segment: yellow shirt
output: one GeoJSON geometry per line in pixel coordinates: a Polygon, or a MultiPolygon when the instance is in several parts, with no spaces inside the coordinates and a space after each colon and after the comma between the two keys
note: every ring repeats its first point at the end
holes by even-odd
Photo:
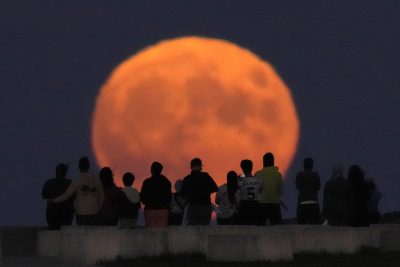
{"type": "Polygon", "coordinates": [[[256,172],[254,176],[260,179],[262,184],[260,189],[259,200],[260,203],[273,203],[280,204],[283,191],[283,181],[281,173],[279,171],[278,167],[274,166],[269,166],[262,169],[256,172]]]}

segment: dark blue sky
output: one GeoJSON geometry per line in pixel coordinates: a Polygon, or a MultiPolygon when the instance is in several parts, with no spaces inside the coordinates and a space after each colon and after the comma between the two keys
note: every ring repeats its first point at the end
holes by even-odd
{"type": "Polygon", "coordinates": [[[274,66],[291,89],[301,122],[301,136],[297,154],[286,180],[285,200],[290,210],[284,217],[294,216],[296,193],[293,184],[295,173],[301,167],[303,156],[313,156],[324,183],[330,177],[331,167],[335,161],[341,161],[346,167],[357,162],[364,168],[368,176],[374,177],[384,196],[381,205],[383,211],[399,210],[400,194],[399,190],[400,128],[400,2],[392,0],[378,1],[297,1],[107,1],[103,0],[77,1],[10,1],[0,1],[0,86],[2,94],[0,109],[2,136],[0,140],[1,153],[0,224],[44,224],[44,201],[40,199],[41,186],[46,179],[53,177],[54,167],[59,161],[71,163],[70,178],[77,176],[76,163],[80,156],[87,154],[93,158],[90,139],[90,123],[96,95],[110,72],[117,64],[140,49],[163,39],[188,35],[198,35],[226,39],[251,50],[274,66]]]}

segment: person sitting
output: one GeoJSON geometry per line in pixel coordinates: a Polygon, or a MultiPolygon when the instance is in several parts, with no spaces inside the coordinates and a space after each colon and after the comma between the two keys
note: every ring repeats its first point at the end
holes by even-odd
{"type": "Polygon", "coordinates": [[[175,182],[175,193],[173,193],[168,219],[168,225],[182,225],[185,208],[185,207],[187,203],[186,199],[181,195],[182,185],[182,181],[183,180],[179,179],[175,182]]]}
{"type": "Polygon", "coordinates": [[[320,209],[318,201],[318,192],[320,189],[320,178],[318,173],[313,171],[313,158],[306,158],[303,163],[304,171],[297,173],[296,180],[296,186],[299,192],[298,196],[297,213],[297,220],[299,224],[320,224],[320,209]]]}
{"type": "MultiPolygon", "coordinates": [[[[64,201],[59,203],[53,203],[49,200],[46,209],[46,218],[48,225],[49,230],[59,230],[62,225],[71,225],[73,220],[74,210],[74,197],[73,195],[64,201]]],[[[45,199],[50,200],[59,196],[66,192],[72,181],[66,178],[66,175],[68,171],[68,165],[61,163],[56,166],[56,177],[52,179],[47,180],[44,185],[42,189],[42,198],[45,199]]]]}
{"type": "Polygon", "coordinates": [[[227,183],[219,187],[216,197],[216,204],[218,205],[217,214],[217,221],[218,225],[232,225],[237,224],[237,218],[238,208],[241,196],[238,184],[238,177],[237,173],[233,171],[229,171],[227,174],[227,183]]]}
{"type": "Polygon", "coordinates": [[[118,202],[118,220],[120,228],[134,228],[137,224],[138,212],[140,208],[140,195],[136,188],[132,187],[135,180],[135,176],[130,172],[126,172],[123,176],[123,181],[124,187],[120,192],[118,202]]]}
{"type": "Polygon", "coordinates": [[[120,191],[116,186],[114,182],[113,175],[111,168],[107,167],[103,167],[99,173],[99,178],[103,186],[104,194],[104,200],[102,205],[97,215],[97,225],[112,226],[116,226],[118,223],[118,199],[120,191]]]}
{"type": "Polygon", "coordinates": [[[102,184],[96,177],[89,173],[90,165],[90,160],[86,157],[84,157],[79,160],[79,164],[80,174],[77,180],[72,181],[66,192],[60,196],[55,198],[50,201],[56,203],[62,202],[68,199],[75,194],[75,207],[76,221],[77,225],[92,225],[96,224],[96,217],[99,210],[103,203],[104,198],[104,194],[102,184]]]}
{"type": "Polygon", "coordinates": [[[152,228],[153,227],[166,227],[168,224],[168,213],[171,201],[172,196],[171,189],[171,184],[169,180],[162,174],[163,167],[161,163],[157,162],[153,162],[151,166],[151,172],[152,176],[146,179],[143,183],[140,195],[141,199],[141,202],[145,205],[144,210],[145,221],[146,227],[152,228]]]}

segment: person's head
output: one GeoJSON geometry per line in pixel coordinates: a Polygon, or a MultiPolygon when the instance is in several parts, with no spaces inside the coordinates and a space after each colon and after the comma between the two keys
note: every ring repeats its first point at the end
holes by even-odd
{"type": "Polygon", "coordinates": [[[342,165],[340,163],[336,163],[333,165],[332,172],[332,179],[339,178],[344,178],[344,173],[342,165]]]}
{"type": "Polygon", "coordinates": [[[236,202],[236,192],[238,189],[239,188],[238,183],[238,176],[236,172],[234,171],[229,171],[227,174],[227,188],[228,196],[229,200],[232,204],[236,202]]]}
{"type": "Polygon", "coordinates": [[[263,159],[263,166],[265,167],[274,166],[274,156],[271,152],[267,152],[269,153],[264,154],[263,159]]]}
{"type": "Polygon", "coordinates": [[[182,189],[183,181],[180,179],[179,179],[175,182],[174,189],[175,187],[175,192],[179,193],[182,189]]]}
{"type": "Polygon", "coordinates": [[[56,166],[56,176],[58,177],[62,177],[63,179],[66,175],[68,171],[68,165],[61,163],[56,166]]]}
{"type": "Polygon", "coordinates": [[[79,168],[81,172],[88,172],[88,171],[90,167],[90,162],[88,158],[86,157],[82,157],[79,161],[79,168]]]}
{"type": "Polygon", "coordinates": [[[103,167],[100,171],[99,174],[99,178],[104,188],[109,188],[113,186],[114,186],[113,174],[111,168],[107,167],[103,167]]]}
{"type": "Polygon", "coordinates": [[[356,184],[361,182],[364,181],[365,175],[364,171],[363,171],[359,165],[351,165],[348,172],[348,179],[351,183],[356,184]]]}
{"type": "Polygon", "coordinates": [[[157,162],[153,162],[151,166],[151,174],[154,175],[160,175],[163,169],[163,165],[161,163],[157,162]]]}
{"type": "Polygon", "coordinates": [[[202,170],[202,166],[203,166],[202,162],[200,158],[195,158],[191,160],[190,164],[191,170],[202,170]]]}
{"type": "Polygon", "coordinates": [[[135,177],[132,173],[128,172],[126,172],[123,176],[123,183],[125,187],[129,187],[133,185],[135,178],[135,177]]]}
{"type": "Polygon", "coordinates": [[[311,171],[313,168],[313,159],[311,158],[305,158],[303,162],[303,164],[304,170],[309,171],[311,171]]]}
{"type": "Polygon", "coordinates": [[[252,161],[248,159],[244,159],[246,160],[242,160],[240,166],[242,170],[245,175],[247,174],[251,174],[252,173],[253,165],[252,161]]]}

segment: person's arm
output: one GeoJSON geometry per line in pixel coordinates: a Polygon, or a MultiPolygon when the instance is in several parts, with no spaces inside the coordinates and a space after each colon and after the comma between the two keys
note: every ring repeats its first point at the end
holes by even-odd
{"type": "Polygon", "coordinates": [[[280,199],[281,198],[283,194],[283,178],[281,174],[279,180],[279,186],[278,188],[279,192],[278,190],[279,194],[280,199]]]}
{"type": "Polygon", "coordinates": [[[51,202],[56,203],[62,202],[68,199],[74,194],[76,190],[77,184],[75,181],[72,181],[66,192],[56,198],[52,199],[51,202]]]}
{"type": "Polygon", "coordinates": [[[215,202],[217,204],[218,206],[221,201],[220,192],[219,189],[216,195],[215,202]]]}
{"type": "Polygon", "coordinates": [[[320,178],[318,173],[316,173],[317,187],[317,191],[319,191],[321,187],[320,178]]]}
{"type": "Polygon", "coordinates": [[[42,190],[41,195],[43,199],[50,199],[50,191],[48,187],[48,182],[46,182],[42,188],[42,190]]]}
{"type": "Polygon", "coordinates": [[[170,182],[168,180],[168,187],[167,191],[168,193],[167,198],[167,202],[168,206],[171,204],[172,200],[172,192],[171,187],[172,187],[170,182]]]}
{"type": "Polygon", "coordinates": [[[98,183],[99,192],[97,200],[98,202],[98,207],[100,208],[102,207],[105,196],[104,195],[104,191],[103,186],[101,182],[98,183]]]}
{"type": "Polygon", "coordinates": [[[218,192],[218,187],[213,178],[209,175],[208,175],[210,183],[210,192],[213,193],[218,192]]]}
{"type": "Polygon", "coordinates": [[[299,190],[300,186],[300,173],[297,173],[295,182],[297,190],[299,190]]]}
{"type": "Polygon", "coordinates": [[[148,194],[147,185],[146,181],[144,181],[141,189],[140,196],[141,202],[145,205],[146,205],[148,198],[148,194]]]}

